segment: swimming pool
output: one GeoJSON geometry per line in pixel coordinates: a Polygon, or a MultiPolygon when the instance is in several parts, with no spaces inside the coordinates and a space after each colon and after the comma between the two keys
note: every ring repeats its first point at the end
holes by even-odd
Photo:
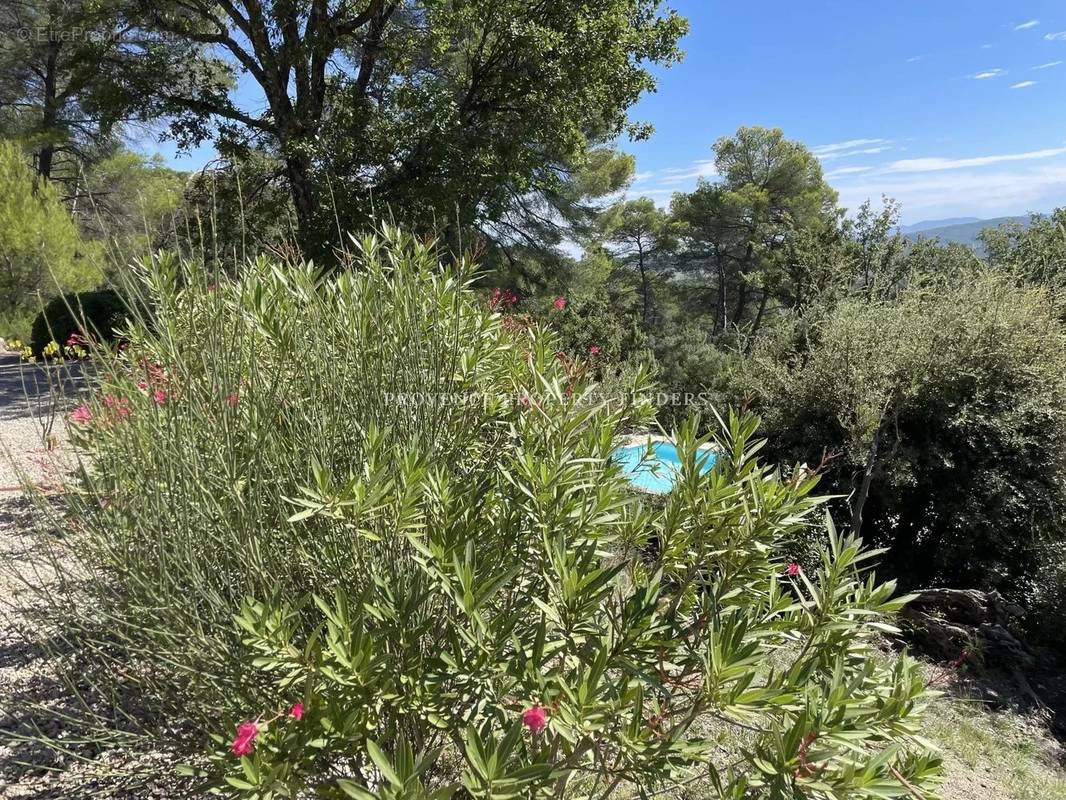
{"type": "MultiPolygon", "coordinates": [[[[682,465],[676,447],[670,442],[653,442],[652,447],[653,455],[646,457],[648,449],[646,444],[621,447],[615,450],[614,458],[632,484],[643,490],[658,493],[669,493],[682,465]]],[[[698,462],[701,474],[708,472],[715,464],[715,453],[709,449],[703,451],[698,458],[698,462]]]]}

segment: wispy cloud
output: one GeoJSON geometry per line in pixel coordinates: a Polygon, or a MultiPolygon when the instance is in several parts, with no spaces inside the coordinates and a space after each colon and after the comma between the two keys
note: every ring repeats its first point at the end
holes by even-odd
{"type": "Polygon", "coordinates": [[[919,172],[929,172],[981,167],[1004,162],[1022,161],[1051,158],[1066,153],[1066,147],[1059,147],[1021,153],[995,155],[957,159],[934,157],[898,160],[887,165],[884,171],[890,173],[919,172]]]}
{"type": "Polygon", "coordinates": [[[1058,60],[1036,66],[1031,69],[1038,70],[1042,70],[1055,67],[1063,64],[1063,61],[1058,60]]]}
{"type": "Polygon", "coordinates": [[[816,146],[810,148],[811,152],[822,161],[826,161],[860,155],[874,154],[891,149],[891,140],[879,138],[868,138],[866,139],[855,139],[837,143],[816,146]]]}
{"type": "Polygon", "coordinates": [[[979,80],[994,78],[1005,74],[1005,70],[998,68],[991,69],[977,73],[969,77],[979,80]]]}
{"type": "Polygon", "coordinates": [[[823,155],[840,151],[849,150],[866,145],[887,143],[889,140],[878,138],[866,138],[862,139],[853,139],[842,142],[815,146],[810,148],[811,152],[816,155],[823,155]]]}
{"type": "Polygon", "coordinates": [[[836,184],[843,205],[854,210],[865,200],[886,195],[902,203],[905,223],[930,218],[970,215],[986,218],[1047,210],[1066,203],[1066,166],[1046,164],[1039,167],[1019,170],[1007,169],[977,172],[965,171],[915,174],[863,175],[855,182],[836,184]]]}
{"type": "Polygon", "coordinates": [[[1017,89],[1026,88],[1034,85],[1038,82],[1031,80],[1027,80],[1011,85],[1010,89],[1017,89]]]}
{"type": "Polygon", "coordinates": [[[844,167],[836,169],[825,174],[824,178],[829,179],[842,176],[861,173],[870,171],[874,169],[874,167],[868,166],[853,166],[849,167],[844,167]]]}
{"type": "Polygon", "coordinates": [[[906,59],[906,63],[914,63],[922,60],[924,56],[913,56],[906,59]]]}
{"type": "Polygon", "coordinates": [[[718,174],[713,159],[696,160],[689,167],[664,169],[661,173],[659,181],[663,184],[673,184],[682,183],[694,179],[712,177],[718,174]]]}
{"type": "Polygon", "coordinates": [[[1045,34],[1044,39],[1052,41],[1066,41],[1066,31],[1045,34]]]}
{"type": "Polygon", "coordinates": [[[1035,27],[1039,24],[1039,20],[1033,19],[1017,25],[1012,28],[1016,31],[1024,30],[1035,27]]]}

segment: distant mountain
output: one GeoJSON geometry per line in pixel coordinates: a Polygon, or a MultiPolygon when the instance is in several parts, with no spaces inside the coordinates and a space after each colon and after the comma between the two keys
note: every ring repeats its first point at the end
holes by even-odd
{"type": "Polygon", "coordinates": [[[978,217],[960,217],[958,218],[952,218],[932,220],[925,220],[909,225],[900,226],[900,230],[905,234],[917,233],[926,231],[932,229],[967,224],[982,221],[978,217]]]}
{"type": "Polygon", "coordinates": [[[979,233],[988,228],[994,228],[1007,223],[1019,223],[1028,228],[1030,216],[1009,216],[990,219],[962,218],[961,220],[934,220],[916,223],[908,226],[901,226],[901,230],[908,239],[937,239],[943,243],[960,243],[972,247],[980,252],[981,248],[978,238],[979,233]]]}

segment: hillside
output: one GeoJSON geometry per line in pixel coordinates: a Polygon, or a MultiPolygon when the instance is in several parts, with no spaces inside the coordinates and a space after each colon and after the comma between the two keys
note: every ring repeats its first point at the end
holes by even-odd
{"type": "Polygon", "coordinates": [[[1028,228],[1030,216],[1008,216],[989,219],[972,219],[968,221],[954,220],[941,220],[922,222],[900,228],[904,235],[913,240],[924,239],[938,239],[944,243],[961,243],[980,250],[978,237],[981,231],[1009,223],[1019,223],[1028,228]]]}

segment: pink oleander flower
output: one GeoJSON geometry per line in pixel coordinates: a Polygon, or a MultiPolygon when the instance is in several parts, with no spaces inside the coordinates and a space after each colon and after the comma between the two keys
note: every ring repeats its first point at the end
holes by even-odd
{"type": "Polygon", "coordinates": [[[66,341],[66,347],[83,346],[88,344],[85,338],[78,332],[72,332],[66,341]]]}
{"type": "Polygon", "coordinates": [[[125,419],[130,415],[129,398],[123,398],[108,394],[103,399],[104,405],[115,414],[118,419],[125,419]]]}
{"type": "Polygon", "coordinates": [[[546,709],[538,704],[535,704],[525,711],[522,716],[523,725],[529,729],[532,733],[537,734],[541,732],[546,728],[548,720],[548,714],[546,709]]]}
{"type": "Polygon", "coordinates": [[[565,309],[567,304],[567,300],[564,296],[560,296],[555,299],[553,305],[555,309],[561,311],[565,309]]]}
{"type": "Polygon", "coordinates": [[[230,407],[235,407],[239,402],[239,398],[238,393],[232,392],[227,396],[227,402],[230,407]]]}
{"type": "Polygon", "coordinates": [[[80,405],[71,413],[70,417],[71,421],[80,424],[88,424],[92,419],[92,414],[90,409],[85,405],[80,405]]]}
{"type": "Polygon", "coordinates": [[[254,742],[259,733],[259,727],[257,723],[253,722],[243,722],[238,727],[236,736],[231,746],[231,751],[235,756],[240,757],[249,755],[253,750],[254,742]]]}
{"type": "Polygon", "coordinates": [[[161,389],[157,389],[153,394],[153,399],[156,404],[162,405],[166,402],[167,398],[166,392],[161,389]]]}
{"type": "Polygon", "coordinates": [[[297,721],[301,720],[304,713],[304,707],[302,703],[296,702],[291,708],[290,712],[290,716],[297,721]]]}
{"type": "Polygon", "coordinates": [[[106,510],[111,504],[111,498],[105,495],[104,496],[100,496],[97,500],[100,510],[106,510]]]}
{"type": "Polygon", "coordinates": [[[511,306],[517,303],[518,298],[511,290],[507,289],[496,288],[493,293],[489,301],[490,310],[495,311],[502,306],[511,306]]]}
{"type": "Polygon", "coordinates": [[[790,562],[787,566],[786,570],[786,574],[790,577],[794,577],[800,574],[801,568],[799,564],[794,562],[790,562]]]}
{"type": "Polygon", "coordinates": [[[600,352],[600,348],[601,347],[594,345],[590,347],[590,355],[594,356],[599,354],[600,352]]]}

